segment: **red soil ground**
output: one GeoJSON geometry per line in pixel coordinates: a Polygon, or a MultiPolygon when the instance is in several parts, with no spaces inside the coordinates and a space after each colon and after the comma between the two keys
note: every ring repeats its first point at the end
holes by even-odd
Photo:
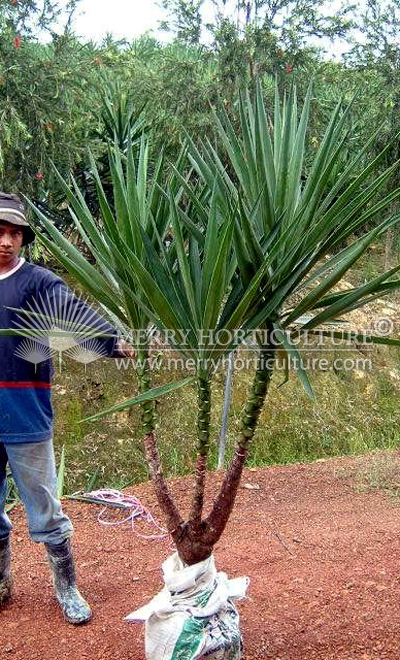
{"type": "MultiPolygon", "coordinates": [[[[225,534],[215,550],[218,567],[232,577],[246,575],[251,579],[248,597],[239,604],[247,660],[271,659],[278,660],[398,660],[400,656],[400,572],[399,507],[380,491],[357,492],[350,480],[338,476],[338,472],[352,464],[351,458],[338,461],[246,471],[243,483],[257,485],[256,489],[242,487],[235,512],[225,534]]],[[[66,501],[65,508],[75,525],[74,545],[81,589],[94,609],[94,620],[88,625],[76,628],[65,623],[53,599],[48,570],[42,548],[28,541],[23,511],[18,508],[11,512],[14,524],[13,542],[14,598],[0,613],[0,660],[52,660],[57,658],[73,660],[144,660],[143,626],[122,621],[124,616],[149,600],[162,586],[160,566],[171,550],[167,542],[147,542],[135,536],[129,526],[103,527],[97,522],[97,506],[66,501]]],[[[134,489],[135,494],[157,515],[158,509],[149,483],[134,489]]],[[[182,504],[187,500],[188,480],[174,480],[173,489],[182,504]]],[[[219,473],[209,476],[211,495],[222,477],[219,473]]]]}

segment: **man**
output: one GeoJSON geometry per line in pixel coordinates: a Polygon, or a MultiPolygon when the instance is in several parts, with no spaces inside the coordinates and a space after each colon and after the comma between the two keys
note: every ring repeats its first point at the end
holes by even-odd
{"type": "MultiPolygon", "coordinates": [[[[45,358],[39,364],[22,358],[18,348],[24,340],[15,336],[0,336],[0,607],[10,597],[12,588],[10,541],[11,523],[4,510],[7,490],[6,467],[8,462],[26,510],[30,535],[34,542],[44,542],[51,568],[56,597],[68,622],[78,624],[88,622],[92,615],[90,608],[78,590],[76,584],[74,564],[70,546],[72,526],[57,497],[56,474],[52,441],[51,360],[45,358]]],[[[119,338],[117,331],[80,299],[74,296],[61,279],[49,270],[26,262],[19,255],[20,249],[34,240],[35,235],[26,220],[24,205],[18,197],[0,192],[0,329],[15,329],[21,317],[15,310],[33,309],[32,302],[59,310],[61,306],[74,311],[74,317],[89,319],[91,328],[98,333],[97,339],[103,355],[114,356],[124,355],[132,358],[133,350],[119,338]]]]}

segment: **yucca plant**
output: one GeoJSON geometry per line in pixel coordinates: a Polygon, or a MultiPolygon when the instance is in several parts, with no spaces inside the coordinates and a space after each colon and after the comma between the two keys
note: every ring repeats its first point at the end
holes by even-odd
{"type": "MultiPolygon", "coordinates": [[[[240,104],[241,136],[237,136],[226,114],[216,119],[218,132],[226,153],[217,152],[211,144],[196,146],[188,140],[189,159],[202,183],[194,189],[178,164],[171,186],[152,185],[149,190],[158,191],[157,204],[147,205],[145,177],[134,174],[136,168],[130,155],[126,177],[117,157],[112,168],[115,210],[113,215],[98,185],[104,228],[100,234],[77,189],[68,195],[75,221],[102,274],[75,252],[40,212],[39,219],[51,236],[46,245],[97,299],[120,319],[136,328],[150,321],[174,335],[173,348],[191,361],[197,386],[197,455],[192,503],[187,521],[179,511],[162,472],[154,429],[154,411],[151,400],[161,388],[149,392],[150,380],[142,378],[141,395],[120,404],[119,408],[147,400],[143,418],[147,459],[159,502],[181,559],[190,566],[210,556],[226,525],[233,506],[250,443],[254,435],[274,369],[274,359],[278,348],[290,356],[300,357],[293,340],[306,332],[321,331],[350,311],[399,287],[400,281],[392,279],[400,265],[361,286],[339,294],[334,288],[378,236],[399,220],[396,215],[383,220],[359,239],[352,236],[372,218],[380,217],[400,195],[400,189],[378,199],[377,194],[398,167],[397,163],[372,179],[385,151],[372,162],[366,162],[370,142],[354,157],[332,186],[332,174],[348,139],[345,122],[352,108],[338,103],[310,170],[304,173],[304,159],[311,89],[299,118],[294,90],[282,105],[277,94],[273,122],[267,116],[260,87],[253,101],[240,104]],[[258,364],[245,408],[233,458],[208,517],[203,517],[204,491],[210,444],[211,381],[217,364],[251,331],[258,342],[258,364]],[[167,251],[156,225],[160,204],[164,229],[170,224],[173,241],[167,251]],[[352,241],[349,247],[330,257],[330,251],[345,239],[352,241]]],[[[315,398],[307,373],[298,360],[298,375],[309,396],[315,398]]],[[[370,336],[369,341],[400,345],[399,339],[370,336]]],[[[334,334],[348,340],[358,339],[351,332],[336,328],[334,334]]]]}
{"type": "MultiPolygon", "coordinates": [[[[145,104],[136,110],[131,96],[123,91],[120,84],[104,79],[102,87],[102,96],[100,100],[99,119],[99,126],[97,130],[92,130],[87,137],[88,141],[95,144],[98,155],[96,162],[96,171],[106,197],[111,206],[113,201],[112,175],[110,170],[109,149],[114,149],[126,156],[129,145],[137,155],[139,151],[143,134],[149,130],[149,124],[145,117],[145,104]]],[[[49,218],[73,241],[76,237],[75,226],[65,206],[67,199],[63,187],[56,192],[52,189],[51,204],[44,200],[34,199],[35,206],[49,218]]],[[[96,183],[93,176],[92,169],[85,158],[74,167],[72,175],[92,215],[97,219],[100,210],[96,183]]]]}
{"type": "MultiPolygon", "coordinates": [[[[113,201],[112,188],[112,177],[110,169],[108,154],[108,148],[116,149],[126,156],[129,146],[136,154],[139,150],[143,133],[149,131],[149,123],[144,115],[145,103],[137,110],[134,106],[132,95],[124,91],[119,83],[104,80],[101,89],[102,95],[100,100],[99,119],[99,127],[88,136],[91,141],[95,143],[99,155],[96,161],[96,167],[103,189],[111,206],[113,201]]],[[[74,177],[87,204],[93,215],[97,215],[99,211],[99,202],[90,166],[84,162],[74,168],[74,177]]]]}

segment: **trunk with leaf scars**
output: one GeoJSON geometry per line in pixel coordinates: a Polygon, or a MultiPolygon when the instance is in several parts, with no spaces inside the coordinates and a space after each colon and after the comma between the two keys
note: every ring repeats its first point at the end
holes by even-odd
{"type": "Polygon", "coordinates": [[[234,505],[244,465],[247,457],[249,445],[254,435],[267,394],[273,370],[275,351],[274,347],[265,347],[260,353],[258,367],[255,374],[250,395],[243,414],[241,431],[236,450],[230,465],[227,471],[219,493],[214,503],[210,514],[207,519],[208,534],[210,541],[213,545],[218,541],[222,534],[228,521],[234,505]]]}
{"type": "Polygon", "coordinates": [[[197,433],[198,439],[195,479],[193,495],[189,517],[187,521],[183,520],[173,499],[163,474],[154,432],[148,433],[145,439],[146,456],[150,466],[151,477],[156,493],[157,499],[166,519],[168,529],[174,541],[181,559],[188,565],[194,564],[209,557],[212,551],[208,541],[204,542],[204,536],[208,526],[202,519],[207,462],[209,449],[211,397],[209,378],[202,373],[197,379],[198,407],[197,433]]]}
{"type": "Polygon", "coordinates": [[[167,521],[167,525],[182,560],[188,565],[195,564],[209,557],[222,534],[230,517],[235,501],[250,442],[254,435],[262,408],[264,404],[272,374],[272,366],[274,355],[274,348],[266,347],[260,353],[258,365],[247,404],[243,414],[242,427],[236,450],[230,466],[227,471],[220,490],[209,515],[206,519],[202,519],[207,459],[209,443],[210,399],[210,382],[206,379],[199,379],[198,386],[199,411],[198,416],[198,454],[193,499],[189,519],[184,521],[177,508],[170,493],[163,475],[155,440],[154,433],[146,435],[146,454],[151,470],[151,476],[159,502],[167,521]]]}
{"type": "MultiPolygon", "coordinates": [[[[144,439],[146,457],[150,470],[150,475],[160,507],[166,519],[168,531],[173,535],[174,531],[180,528],[183,523],[172,497],[163,474],[157,444],[155,433],[155,416],[154,401],[148,401],[141,404],[141,413],[142,423],[145,434],[145,441],[144,439]]],[[[140,350],[138,355],[140,367],[138,369],[139,388],[141,393],[147,392],[151,387],[149,360],[149,354],[147,350],[140,350]]]]}
{"type": "MultiPolygon", "coordinates": [[[[142,349],[138,351],[138,362],[137,375],[140,393],[145,393],[151,389],[151,377],[149,363],[149,353],[147,349],[142,349]]],[[[141,404],[141,419],[144,431],[146,435],[150,434],[154,431],[155,425],[155,401],[148,401],[141,404]]]]}
{"type": "Polygon", "coordinates": [[[210,423],[211,398],[210,385],[208,377],[199,376],[198,381],[198,420],[197,424],[198,440],[198,451],[196,465],[194,492],[190,515],[190,519],[195,525],[200,523],[203,510],[207,460],[209,449],[210,423]]]}

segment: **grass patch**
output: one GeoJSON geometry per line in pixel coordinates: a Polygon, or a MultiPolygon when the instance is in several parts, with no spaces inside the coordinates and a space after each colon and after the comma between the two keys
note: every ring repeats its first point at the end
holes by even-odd
{"type": "Polygon", "coordinates": [[[362,458],[350,467],[338,468],[335,474],[340,478],[351,479],[356,490],[360,491],[373,490],[381,490],[386,492],[397,503],[400,490],[400,455],[398,449],[381,451],[375,451],[368,455],[368,460],[362,458]]]}

